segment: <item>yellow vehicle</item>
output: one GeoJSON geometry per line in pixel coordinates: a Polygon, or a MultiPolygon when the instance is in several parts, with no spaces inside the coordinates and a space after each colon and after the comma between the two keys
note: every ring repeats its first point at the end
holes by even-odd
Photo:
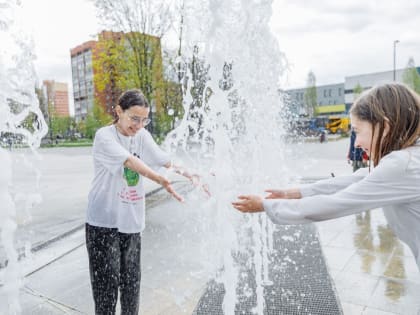
{"type": "Polygon", "coordinates": [[[345,133],[349,131],[350,125],[350,121],[349,117],[330,116],[327,124],[325,125],[326,129],[330,131],[329,132],[333,134],[338,133],[345,133]]]}

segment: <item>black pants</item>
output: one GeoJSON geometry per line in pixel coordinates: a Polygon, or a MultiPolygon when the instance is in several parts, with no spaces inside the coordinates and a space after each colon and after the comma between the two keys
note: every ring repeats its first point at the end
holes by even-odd
{"type": "Polygon", "coordinates": [[[90,278],[91,282],[95,307],[95,314],[99,315],[115,315],[118,293],[119,288],[120,294],[121,314],[126,315],[137,315],[139,311],[140,285],[141,273],[140,267],[141,239],[140,233],[129,234],[121,233],[116,229],[98,227],[86,224],[86,243],[89,259],[90,278]]]}

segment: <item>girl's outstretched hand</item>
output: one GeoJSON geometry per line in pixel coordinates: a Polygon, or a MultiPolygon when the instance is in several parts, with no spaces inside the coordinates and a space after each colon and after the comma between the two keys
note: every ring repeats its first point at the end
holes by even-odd
{"type": "Polygon", "coordinates": [[[176,199],[181,202],[184,202],[184,198],[175,191],[171,184],[169,180],[165,178],[161,178],[163,179],[160,182],[160,183],[167,191],[169,193],[176,199]]]}
{"type": "Polygon", "coordinates": [[[252,195],[242,195],[238,197],[239,201],[232,202],[233,207],[238,210],[242,212],[259,212],[264,211],[263,204],[263,200],[260,196],[252,195]]]}
{"type": "Polygon", "coordinates": [[[184,168],[177,166],[172,165],[172,167],[175,172],[176,173],[181,175],[190,180],[191,183],[196,187],[200,186],[203,191],[205,192],[208,197],[212,197],[211,196],[208,185],[202,183],[200,174],[192,173],[184,168]]]}

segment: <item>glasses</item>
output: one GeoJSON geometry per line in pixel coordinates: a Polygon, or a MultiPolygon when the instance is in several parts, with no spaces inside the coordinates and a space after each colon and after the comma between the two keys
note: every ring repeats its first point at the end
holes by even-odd
{"type": "Polygon", "coordinates": [[[151,119],[147,117],[143,117],[133,116],[128,114],[127,116],[128,116],[132,123],[134,123],[136,125],[142,124],[143,126],[147,126],[151,121],[151,119]]]}

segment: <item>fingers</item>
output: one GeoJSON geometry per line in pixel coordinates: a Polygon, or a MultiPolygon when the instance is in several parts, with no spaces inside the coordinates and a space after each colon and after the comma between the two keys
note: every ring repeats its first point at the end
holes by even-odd
{"type": "Polygon", "coordinates": [[[166,190],[176,199],[180,202],[184,202],[184,198],[181,195],[176,192],[170,184],[169,184],[166,186],[166,190]]]}
{"type": "Polygon", "coordinates": [[[242,201],[240,201],[232,202],[232,205],[238,210],[244,212],[248,212],[249,208],[250,198],[250,196],[240,195],[242,196],[238,196],[238,199],[242,201]]]}
{"type": "Polygon", "coordinates": [[[242,195],[238,197],[239,200],[231,203],[234,208],[242,212],[259,212],[264,211],[262,199],[260,196],[252,195],[244,196],[246,195],[242,195]]]}
{"type": "Polygon", "coordinates": [[[232,202],[233,207],[238,210],[242,212],[250,212],[247,209],[247,207],[245,203],[239,202],[232,202]]]}
{"type": "Polygon", "coordinates": [[[209,188],[207,184],[204,184],[201,186],[203,190],[207,195],[209,197],[211,197],[211,192],[210,194],[209,188]]]}
{"type": "Polygon", "coordinates": [[[174,193],[173,191],[172,196],[180,202],[184,202],[184,198],[182,196],[175,192],[174,193]]]}

